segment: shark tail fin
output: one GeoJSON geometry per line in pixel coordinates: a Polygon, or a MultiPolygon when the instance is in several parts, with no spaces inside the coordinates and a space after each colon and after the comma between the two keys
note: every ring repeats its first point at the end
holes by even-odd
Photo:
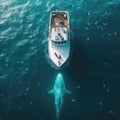
{"type": "Polygon", "coordinates": [[[54,89],[53,89],[49,91],[48,94],[54,94],[54,89]]]}
{"type": "Polygon", "coordinates": [[[65,90],[65,94],[72,94],[71,91],[70,91],[66,89],[65,90]]]}
{"type": "Polygon", "coordinates": [[[60,115],[60,111],[56,111],[56,120],[59,120],[60,115]]]}

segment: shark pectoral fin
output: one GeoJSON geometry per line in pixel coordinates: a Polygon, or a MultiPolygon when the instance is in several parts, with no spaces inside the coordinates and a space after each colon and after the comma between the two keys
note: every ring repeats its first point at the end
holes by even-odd
{"type": "Polygon", "coordinates": [[[54,89],[53,89],[49,91],[48,94],[54,94],[54,89]]]}
{"type": "Polygon", "coordinates": [[[66,88],[65,93],[66,94],[73,94],[68,90],[66,88]]]}

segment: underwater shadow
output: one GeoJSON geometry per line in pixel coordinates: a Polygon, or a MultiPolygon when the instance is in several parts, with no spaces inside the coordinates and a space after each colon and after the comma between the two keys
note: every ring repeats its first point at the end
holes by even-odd
{"type": "MultiPolygon", "coordinates": [[[[72,53],[70,62],[69,66],[64,70],[67,72],[69,72],[67,73],[71,75],[75,78],[82,78],[84,79],[90,77],[90,72],[93,68],[94,64],[93,66],[94,63],[90,57],[89,51],[87,51],[83,45],[77,42],[75,43],[74,44],[74,45],[72,53]]],[[[75,39],[77,39],[76,37],[75,39]]]]}

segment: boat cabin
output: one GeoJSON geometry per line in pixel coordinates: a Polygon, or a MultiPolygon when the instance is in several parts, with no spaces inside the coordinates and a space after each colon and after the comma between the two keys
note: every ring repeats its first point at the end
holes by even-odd
{"type": "Polygon", "coordinates": [[[51,15],[51,21],[50,25],[51,27],[50,32],[51,30],[50,38],[51,36],[51,41],[56,44],[62,44],[66,43],[67,39],[68,41],[69,26],[68,17],[66,12],[52,12],[51,15]]]}

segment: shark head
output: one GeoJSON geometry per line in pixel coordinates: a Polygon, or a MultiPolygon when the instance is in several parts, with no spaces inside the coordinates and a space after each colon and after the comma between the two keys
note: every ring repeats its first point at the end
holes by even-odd
{"type": "Polygon", "coordinates": [[[64,79],[61,73],[58,73],[55,80],[54,87],[60,88],[60,87],[64,86],[64,79]]]}
{"type": "Polygon", "coordinates": [[[58,74],[56,77],[56,78],[61,79],[63,79],[62,75],[63,74],[59,73],[58,74]]]}
{"type": "Polygon", "coordinates": [[[55,80],[54,87],[54,88],[47,93],[51,94],[52,93],[58,95],[59,91],[61,94],[67,94],[65,93],[71,94],[71,92],[65,88],[65,85],[63,75],[60,73],[58,73],[55,80]],[[57,92],[58,92],[58,93],[57,94],[57,92]]]}

